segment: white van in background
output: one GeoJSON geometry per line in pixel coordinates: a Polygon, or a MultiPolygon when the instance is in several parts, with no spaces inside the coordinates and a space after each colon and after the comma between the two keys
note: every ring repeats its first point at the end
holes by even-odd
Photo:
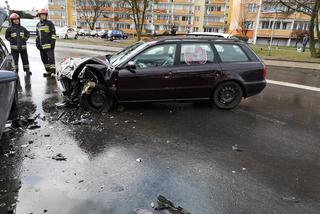
{"type": "Polygon", "coordinates": [[[27,29],[30,33],[31,35],[35,35],[36,33],[36,26],[39,21],[38,19],[21,19],[21,25],[27,29]]]}

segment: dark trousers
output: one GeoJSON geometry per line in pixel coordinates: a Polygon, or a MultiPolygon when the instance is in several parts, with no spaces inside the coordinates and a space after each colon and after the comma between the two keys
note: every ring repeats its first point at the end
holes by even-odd
{"type": "Polygon", "coordinates": [[[18,70],[19,62],[19,57],[21,54],[21,57],[23,64],[24,71],[29,71],[30,67],[29,68],[29,63],[27,50],[24,50],[20,51],[12,51],[12,55],[14,60],[15,66],[16,71],[18,72],[19,68],[18,70]]]}
{"type": "Polygon", "coordinates": [[[46,49],[44,50],[40,50],[41,59],[45,67],[46,72],[50,73],[54,73],[56,72],[55,59],[54,53],[54,49],[46,49]]]}

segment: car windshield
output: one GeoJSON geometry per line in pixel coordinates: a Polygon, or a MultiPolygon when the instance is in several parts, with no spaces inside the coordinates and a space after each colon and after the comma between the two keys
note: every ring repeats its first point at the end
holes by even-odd
{"type": "Polygon", "coordinates": [[[115,67],[119,65],[123,62],[125,61],[132,56],[136,55],[137,53],[146,47],[146,46],[151,43],[146,43],[142,41],[141,41],[132,45],[117,53],[111,56],[109,60],[111,64],[115,67]]]}

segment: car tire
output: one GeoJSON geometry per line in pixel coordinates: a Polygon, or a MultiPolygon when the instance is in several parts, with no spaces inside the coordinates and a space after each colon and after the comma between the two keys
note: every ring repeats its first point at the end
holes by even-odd
{"type": "Polygon", "coordinates": [[[78,39],[78,35],[76,35],[74,39],[77,40],[78,39]]]}
{"type": "Polygon", "coordinates": [[[242,99],[243,95],[243,91],[241,86],[236,82],[232,81],[228,81],[220,84],[216,87],[213,93],[212,100],[213,104],[219,108],[220,109],[227,109],[227,110],[236,108],[240,103],[242,99]]]}
{"type": "Polygon", "coordinates": [[[85,110],[93,112],[97,112],[108,111],[113,107],[114,101],[113,97],[105,91],[98,89],[95,88],[91,93],[92,94],[83,94],[80,98],[80,106],[85,110]]]}

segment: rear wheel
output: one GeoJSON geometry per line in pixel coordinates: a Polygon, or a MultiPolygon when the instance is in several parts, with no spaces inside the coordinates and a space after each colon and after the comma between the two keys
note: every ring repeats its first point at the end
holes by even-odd
{"type": "Polygon", "coordinates": [[[83,94],[80,99],[80,105],[86,110],[94,112],[99,112],[104,111],[102,110],[108,111],[112,108],[113,104],[113,97],[108,93],[107,92],[100,89],[95,88],[91,93],[92,94],[83,94]]]}
{"type": "Polygon", "coordinates": [[[217,86],[213,94],[212,100],[213,102],[218,108],[223,109],[232,109],[236,107],[240,104],[241,101],[243,96],[243,92],[241,86],[237,83],[232,81],[228,81],[228,82],[221,83],[221,84],[217,86]]]}

